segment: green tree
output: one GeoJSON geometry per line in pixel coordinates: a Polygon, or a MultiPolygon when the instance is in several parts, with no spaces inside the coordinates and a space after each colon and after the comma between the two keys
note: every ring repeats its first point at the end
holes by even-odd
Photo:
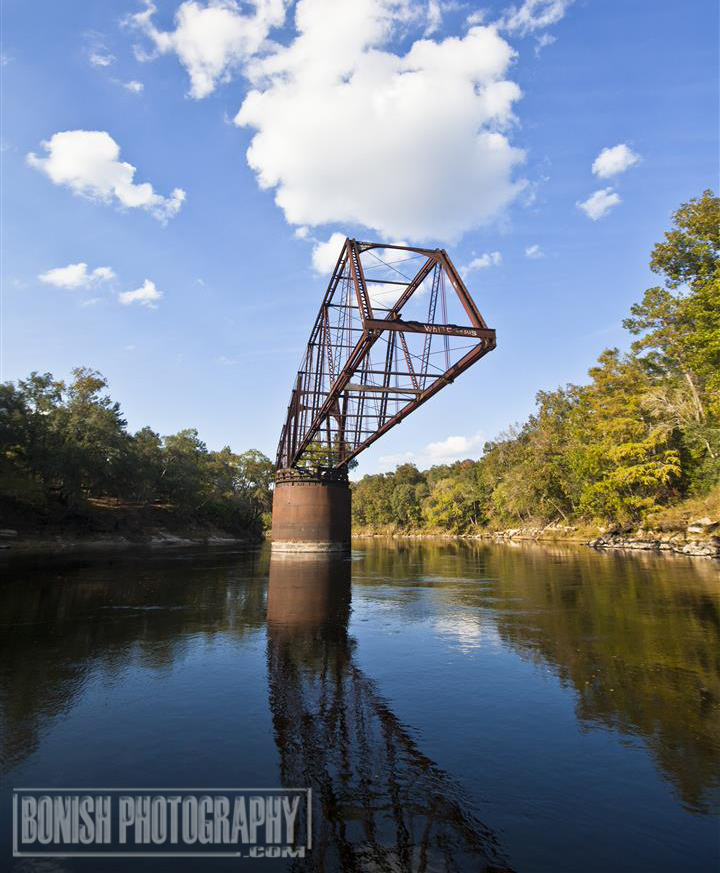
{"type": "Polygon", "coordinates": [[[579,508],[586,516],[637,522],[646,514],[669,502],[673,495],[673,486],[682,476],[679,446],[674,434],[659,426],[642,403],[648,388],[649,378],[641,363],[635,357],[622,357],[616,348],[602,353],[596,366],[589,371],[593,382],[581,391],[579,403],[575,409],[576,440],[583,446],[576,456],[583,483],[579,508]]]}
{"type": "Polygon", "coordinates": [[[108,382],[96,371],[82,367],[72,370],[74,379],[65,391],[65,402],[54,407],[49,414],[48,425],[52,455],[50,465],[60,490],[62,501],[75,505],[90,495],[102,496],[116,494],[129,450],[129,441],[119,404],[114,402],[103,392],[108,382]]]}
{"type": "Polygon", "coordinates": [[[163,473],[165,469],[163,445],[160,435],[147,426],[137,432],[131,439],[129,458],[130,469],[128,473],[128,493],[135,499],[148,503],[158,499],[162,492],[162,485],[163,473]]]}
{"type": "Polygon", "coordinates": [[[415,484],[405,483],[396,484],[392,491],[390,502],[394,520],[401,525],[407,527],[413,527],[418,525],[421,520],[421,508],[418,499],[415,484]]]}
{"type": "Polygon", "coordinates": [[[645,360],[649,368],[659,370],[664,376],[681,377],[691,397],[697,422],[705,420],[707,403],[719,414],[720,390],[720,199],[707,189],[700,199],[693,199],[679,208],[673,216],[673,229],[665,234],[665,240],[654,247],[651,258],[651,269],[664,278],[664,285],[648,288],[641,302],[631,306],[631,317],[624,321],[624,326],[633,334],[639,337],[632,345],[636,353],[646,352],[645,360]]]}
{"type": "Polygon", "coordinates": [[[468,529],[473,520],[473,501],[469,497],[467,484],[448,478],[437,481],[423,507],[423,515],[431,527],[439,528],[451,532],[462,532],[468,529]]]}
{"type": "Polygon", "coordinates": [[[188,428],[163,438],[163,467],[161,473],[161,495],[187,513],[198,508],[207,495],[203,491],[203,460],[208,451],[205,443],[200,440],[197,429],[188,428]]]}

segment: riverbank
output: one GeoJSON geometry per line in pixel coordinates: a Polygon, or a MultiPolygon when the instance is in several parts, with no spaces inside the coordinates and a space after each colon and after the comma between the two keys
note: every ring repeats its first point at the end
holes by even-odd
{"type": "Polygon", "coordinates": [[[614,549],[665,552],[700,557],[720,558],[720,522],[706,516],[691,522],[682,529],[650,529],[615,526],[608,528],[586,525],[573,526],[556,524],[502,529],[482,529],[460,534],[455,534],[437,530],[402,530],[391,526],[353,529],[353,537],[389,537],[395,539],[435,539],[439,538],[504,541],[531,541],[543,543],[565,543],[586,545],[598,549],[614,549]]]}
{"type": "Polygon", "coordinates": [[[89,550],[207,546],[247,545],[262,542],[262,536],[252,530],[235,528],[231,529],[189,519],[178,512],[170,505],[137,505],[108,501],[92,501],[82,510],[60,513],[44,514],[28,509],[19,512],[15,505],[12,512],[3,511],[0,515],[0,552],[45,552],[50,553],[74,550],[89,550]]]}

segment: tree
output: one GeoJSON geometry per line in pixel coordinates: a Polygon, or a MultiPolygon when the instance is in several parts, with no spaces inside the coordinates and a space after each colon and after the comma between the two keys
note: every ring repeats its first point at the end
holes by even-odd
{"type": "Polygon", "coordinates": [[[129,442],[119,405],[103,392],[108,383],[101,374],[89,368],[82,367],[72,370],[74,379],[67,389],[67,401],[54,412],[54,428],[61,442],[60,450],[64,494],[73,502],[93,494],[100,496],[116,493],[119,479],[128,454],[129,442]]]}
{"type": "Polygon", "coordinates": [[[161,475],[161,495],[185,512],[190,512],[200,506],[206,494],[203,494],[203,474],[202,465],[203,457],[207,452],[207,447],[199,438],[198,431],[193,428],[188,428],[163,438],[163,467],[161,475]]]}
{"type": "Polygon", "coordinates": [[[430,526],[453,532],[461,532],[467,529],[472,522],[472,501],[469,497],[467,487],[464,483],[449,478],[438,481],[423,505],[423,514],[430,526]]]}
{"type": "Polygon", "coordinates": [[[263,454],[256,450],[248,450],[236,456],[238,473],[243,491],[255,501],[260,512],[269,512],[272,508],[272,490],[275,472],[273,463],[263,454]]]}
{"type": "Polygon", "coordinates": [[[421,508],[417,496],[415,484],[406,483],[396,484],[392,492],[390,503],[394,518],[401,526],[417,526],[421,520],[421,508]]]}
{"type": "Polygon", "coordinates": [[[649,378],[641,363],[635,357],[622,357],[616,348],[600,354],[597,366],[589,370],[593,381],[580,392],[580,401],[574,411],[576,435],[584,449],[577,457],[583,482],[579,509],[589,517],[601,517],[609,520],[638,521],[646,514],[669,502],[673,495],[673,486],[681,477],[682,471],[679,447],[674,434],[659,426],[642,403],[648,388],[649,378]]]}
{"type": "Polygon", "coordinates": [[[129,455],[128,490],[132,497],[146,503],[156,500],[160,497],[164,468],[164,455],[162,441],[158,433],[146,426],[132,436],[129,455]]]}
{"type": "Polygon", "coordinates": [[[693,199],[679,208],[673,216],[674,229],[665,234],[665,240],[654,247],[651,258],[651,270],[664,277],[664,285],[650,288],[645,292],[642,302],[631,306],[631,316],[622,323],[633,334],[640,337],[632,344],[635,353],[648,352],[645,361],[649,369],[671,377],[679,377],[684,381],[692,399],[696,421],[705,421],[708,401],[716,415],[720,410],[720,199],[707,189],[699,199],[693,199]]]}

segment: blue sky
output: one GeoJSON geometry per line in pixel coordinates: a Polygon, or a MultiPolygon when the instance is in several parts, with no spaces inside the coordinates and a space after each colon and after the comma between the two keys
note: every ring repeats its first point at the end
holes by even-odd
{"type": "Polygon", "coordinates": [[[90,365],[104,373],[133,430],[149,424],[162,435],[195,426],[210,447],[257,448],[273,457],[292,381],[327,282],[318,245],[336,234],[445,247],[467,274],[466,283],[499,340],[497,349],[364,454],[358,473],[387,469],[406,458],[422,465],[480,454],[482,442],[531,412],[535,391],[582,379],[603,347],[629,344],[620,321],[654,279],[646,264],[678,204],[717,184],[717,8],[713,0],[518,0],[517,4],[387,0],[263,0],[241,5],[225,0],[183,2],[6,0],[3,4],[2,129],[3,227],[1,379],[14,381],[37,369],[66,378],[73,366],[90,365]]]}

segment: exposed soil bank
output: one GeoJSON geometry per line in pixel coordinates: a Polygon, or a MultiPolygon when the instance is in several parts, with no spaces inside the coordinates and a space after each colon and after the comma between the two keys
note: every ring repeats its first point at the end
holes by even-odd
{"type": "Polygon", "coordinates": [[[195,523],[179,516],[171,507],[156,505],[146,506],[93,502],[83,511],[68,512],[61,515],[45,516],[35,512],[18,512],[16,507],[0,513],[0,553],[13,552],[57,552],[76,549],[93,550],[126,548],[243,545],[258,543],[262,538],[247,530],[228,530],[211,525],[195,523]]]}
{"type": "Polygon", "coordinates": [[[167,531],[158,531],[146,537],[131,539],[119,536],[99,537],[74,537],[59,535],[51,539],[35,538],[10,539],[0,532],[0,554],[9,551],[13,553],[53,553],[76,550],[112,550],[123,548],[213,546],[250,545],[259,543],[259,539],[233,537],[220,534],[215,535],[199,536],[187,534],[179,534],[167,531]]]}

